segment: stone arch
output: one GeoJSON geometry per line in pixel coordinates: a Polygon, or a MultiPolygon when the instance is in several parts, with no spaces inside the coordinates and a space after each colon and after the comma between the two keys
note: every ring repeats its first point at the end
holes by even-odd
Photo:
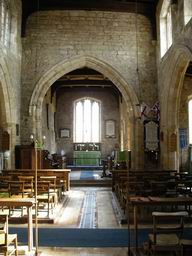
{"type": "MultiPolygon", "coordinates": [[[[163,90],[161,94],[161,130],[164,135],[164,140],[161,144],[162,159],[161,160],[163,168],[168,169],[178,169],[178,160],[177,162],[179,152],[178,143],[178,111],[180,99],[181,90],[182,90],[183,81],[186,70],[189,63],[192,59],[192,50],[184,45],[180,44],[175,46],[175,49],[173,49],[169,58],[170,62],[166,64],[163,70],[169,70],[169,76],[166,76],[162,82],[163,90]],[[171,135],[176,134],[177,136],[176,151],[170,150],[171,146],[171,135]]],[[[163,77],[163,74],[159,75],[163,77]]]]}
{"type": "MultiPolygon", "coordinates": [[[[101,73],[113,82],[122,94],[126,103],[128,111],[131,117],[133,124],[134,130],[138,130],[137,128],[138,124],[137,119],[140,115],[138,108],[139,102],[137,97],[132,87],[128,85],[126,81],[119,72],[112,67],[108,64],[94,57],[90,56],[79,56],[72,59],[59,63],[46,72],[40,79],[37,83],[34,90],[30,101],[29,110],[29,114],[31,118],[32,126],[32,132],[41,138],[41,117],[43,100],[45,95],[47,91],[54,82],[62,76],[72,71],[80,68],[87,67],[95,70],[101,73]]],[[[138,151],[135,145],[139,144],[136,141],[136,135],[133,139],[133,150],[138,151]]],[[[137,162],[134,159],[133,162],[137,162]]]]}
{"type": "Polygon", "coordinates": [[[12,105],[14,104],[14,100],[9,72],[6,61],[2,56],[0,59],[0,91],[1,99],[0,103],[1,121],[1,129],[8,132],[10,136],[10,147],[11,159],[8,159],[6,166],[9,167],[14,163],[14,152],[15,138],[14,134],[15,124],[15,120],[12,118],[15,116],[13,112],[14,107],[13,109],[12,105]]]}
{"type": "Polygon", "coordinates": [[[7,124],[12,122],[11,106],[11,102],[10,91],[11,85],[10,87],[11,82],[9,78],[8,71],[6,64],[4,60],[1,60],[0,63],[0,87],[1,101],[0,106],[2,111],[3,117],[3,124],[4,126],[7,124]]]}

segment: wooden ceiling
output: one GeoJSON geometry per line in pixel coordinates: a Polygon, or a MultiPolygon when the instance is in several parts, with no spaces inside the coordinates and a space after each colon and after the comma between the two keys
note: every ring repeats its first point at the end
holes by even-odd
{"type": "Polygon", "coordinates": [[[98,72],[95,70],[85,67],[86,68],[80,68],[66,74],[60,78],[55,82],[54,82],[53,86],[57,88],[68,87],[80,87],[84,86],[89,87],[111,87],[115,85],[106,77],[102,74],[98,72]]]}
{"type": "Polygon", "coordinates": [[[75,88],[79,90],[86,87],[86,90],[91,90],[95,88],[99,89],[103,89],[104,88],[109,90],[114,93],[114,95],[118,96],[118,97],[122,98],[122,96],[120,92],[116,86],[106,77],[102,74],[98,72],[95,70],[88,68],[80,68],[68,73],[60,78],[56,81],[55,81],[51,87],[52,96],[55,92],[59,93],[58,91],[61,89],[69,89],[75,88]]]}
{"type": "Polygon", "coordinates": [[[30,15],[38,10],[42,11],[51,10],[92,10],[113,11],[128,12],[142,14],[150,18],[152,23],[154,32],[155,32],[155,12],[158,0],[22,0],[22,36],[26,35],[25,34],[25,28],[27,19],[30,15]]]}

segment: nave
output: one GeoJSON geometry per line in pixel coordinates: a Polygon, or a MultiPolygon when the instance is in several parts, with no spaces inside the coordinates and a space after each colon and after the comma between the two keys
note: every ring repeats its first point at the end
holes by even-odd
{"type": "MultiPolygon", "coordinates": [[[[186,239],[191,239],[191,196],[182,196],[180,187],[176,189],[181,192],[178,197],[173,197],[165,196],[164,188],[162,191],[156,189],[151,191],[149,197],[143,193],[149,193],[149,187],[143,186],[139,181],[135,182],[127,181],[127,176],[120,176],[127,173],[127,170],[111,170],[112,177],[108,177],[102,178],[102,170],[93,170],[91,171],[71,171],[70,189],[62,192],[62,198],[50,210],[50,216],[47,210],[49,207],[45,201],[40,204],[38,210],[38,239],[39,255],[78,255],[127,255],[129,247],[135,247],[142,251],[142,255],[148,255],[149,250],[143,254],[144,250],[149,244],[149,234],[153,233],[152,219],[154,211],[161,215],[166,213],[168,217],[174,218],[176,212],[184,217],[184,227],[179,225],[179,232],[182,231],[186,239]],[[129,189],[130,197],[126,191],[120,193],[122,189],[122,184],[132,186],[134,183],[135,192],[129,189]],[[126,195],[127,203],[122,203],[126,195]],[[130,220],[129,226],[124,220],[130,220]],[[138,247],[136,247],[136,242],[138,238],[138,247]],[[107,186],[105,182],[112,184],[107,186]],[[137,229],[137,238],[135,237],[137,229]],[[135,225],[137,220],[137,228],[135,225]]],[[[27,216],[28,208],[18,207],[12,209],[6,208],[2,210],[10,214],[10,233],[16,233],[18,237],[19,246],[27,245],[27,225],[22,223],[22,218],[28,218],[28,224],[30,220],[27,216]],[[14,217],[17,219],[17,224],[11,224],[14,217]]],[[[148,184],[150,180],[149,176],[154,179],[157,175],[159,171],[153,172],[148,171],[146,172],[129,173],[130,177],[139,175],[144,181],[147,175],[148,184]]],[[[165,219],[162,223],[166,229],[176,223],[165,219]]],[[[19,202],[18,195],[9,199],[19,202]]],[[[19,250],[19,255],[30,255],[23,253],[19,250]]],[[[155,182],[156,188],[158,184],[162,185],[162,180],[160,183],[155,182]]],[[[192,255],[184,253],[184,256],[192,255]]],[[[182,240],[180,236],[178,242],[182,240]]],[[[158,256],[163,255],[158,252],[158,256]]],[[[164,179],[163,183],[167,184],[164,179]]],[[[177,243],[180,248],[180,243],[177,243]]],[[[132,256],[138,254],[131,254],[132,256]]],[[[163,174],[167,177],[166,173],[163,174]]]]}

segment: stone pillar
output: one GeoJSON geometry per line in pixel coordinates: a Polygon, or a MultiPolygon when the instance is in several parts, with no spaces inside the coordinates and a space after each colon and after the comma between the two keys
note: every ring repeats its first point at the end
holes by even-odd
{"type": "Polygon", "coordinates": [[[14,123],[7,123],[3,125],[3,130],[8,132],[9,136],[9,150],[4,151],[4,168],[8,169],[13,168],[15,168],[15,154],[16,136],[16,124],[14,123]]]}
{"type": "Polygon", "coordinates": [[[178,134],[176,130],[177,129],[162,129],[161,132],[161,165],[162,169],[166,169],[177,170],[179,161],[178,158],[178,134]]]}
{"type": "Polygon", "coordinates": [[[132,169],[138,170],[144,168],[144,146],[143,129],[143,124],[140,119],[141,118],[135,118],[134,122],[133,123],[132,141],[132,169]]]}

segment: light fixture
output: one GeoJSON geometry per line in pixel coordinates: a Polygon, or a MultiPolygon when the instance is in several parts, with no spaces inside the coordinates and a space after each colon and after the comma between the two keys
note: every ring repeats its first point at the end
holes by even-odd
{"type": "MultiPolygon", "coordinates": [[[[136,85],[138,89],[138,97],[140,103],[141,101],[141,89],[140,78],[139,61],[139,45],[138,28],[138,0],[135,0],[135,33],[136,49],[136,80],[137,78],[136,83],[136,85]]],[[[141,109],[141,104],[139,103],[135,106],[139,106],[141,109]]]]}
{"type": "MultiPolygon", "coordinates": [[[[135,0],[135,31],[136,49],[136,78],[137,78],[135,86],[136,85],[138,89],[138,95],[139,101],[136,105],[135,107],[137,108],[137,113],[139,113],[138,119],[141,119],[141,104],[139,103],[141,100],[140,80],[139,67],[139,49],[138,30],[138,2],[139,1],[135,0]]],[[[128,237],[128,256],[130,256],[133,254],[138,255],[137,248],[135,248],[136,251],[132,253],[131,250],[131,241],[130,222],[130,211],[129,192],[129,188],[130,176],[129,172],[130,172],[131,165],[128,164],[127,169],[127,185],[128,183],[127,190],[127,219],[128,237]]],[[[131,157],[131,153],[132,152],[128,151],[127,156],[127,162],[129,161],[129,157],[131,157]]]]}
{"type": "MultiPolygon", "coordinates": [[[[38,165],[41,170],[41,150],[43,149],[45,140],[46,138],[47,137],[43,136],[41,138],[37,135],[38,133],[34,134],[31,134],[30,137],[31,140],[33,145],[34,145],[35,155],[35,255],[38,256],[39,252],[38,254],[38,204],[37,199],[38,181],[37,177],[38,171],[38,165]],[[38,152],[39,150],[40,157],[38,157],[38,152]],[[39,159],[39,164],[38,162],[39,159]]],[[[36,0],[36,9],[37,13],[36,18],[36,29],[38,29],[39,19],[39,0],[36,0]]],[[[34,72],[35,78],[37,75],[38,66],[37,64],[38,54],[37,52],[38,46],[36,46],[35,64],[35,68],[34,72]]]]}
{"type": "Polygon", "coordinates": [[[38,178],[38,165],[41,170],[41,150],[43,149],[46,138],[46,136],[42,136],[42,138],[39,138],[37,137],[33,134],[31,134],[30,137],[30,139],[33,145],[34,145],[35,155],[35,247],[36,247],[35,251],[35,255],[37,256],[38,254],[38,206],[37,208],[38,204],[37,199],[38,181],[37,176],[38,178]],[[38,156],[38,150],[40,154],[40,158],[38,156]],[[40,159],[39,165],[38,164],[38,159],[40,159]]]}

